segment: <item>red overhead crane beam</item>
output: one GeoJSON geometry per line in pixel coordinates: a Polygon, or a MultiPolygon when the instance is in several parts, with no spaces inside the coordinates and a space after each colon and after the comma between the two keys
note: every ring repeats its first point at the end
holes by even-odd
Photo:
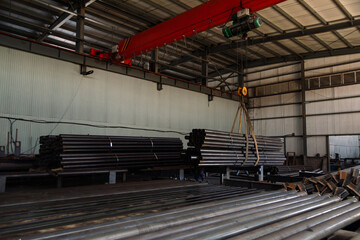
{"type": "Polygon", "coordinates": [[[203,4],[157,25],[120,42],[117,47],[117,53],[113,53],[114,60],[122,61],[154,49],[188,37],[212,28],[226,23],[231,20],[231,15],[242,9],[248,8],[253,13],[287,0],[211,0],[203,4]]]}

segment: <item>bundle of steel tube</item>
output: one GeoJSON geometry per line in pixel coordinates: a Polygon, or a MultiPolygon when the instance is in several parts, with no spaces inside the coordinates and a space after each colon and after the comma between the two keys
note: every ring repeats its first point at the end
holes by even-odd
{"type": "Polygon", "coordinates": [[[57,136],[44,136],[40,138],[40,155],[41,165],[50,168],[62,168],[65,170],[104,169],[144,168],[152,167],[165,166],[183,165],[184,163],[180,156],[183,147],[182,142],[179,138],[126,137],[118,136],[82,135],[66,135],[62,134],[57,136]]]}
{"type": "MultiPolygon", "coordinates": [[[[254,139],[249,135],[247,141],[245,135],[227,132],[202,129],[193,129],[189,136],[187,136],[188,141],[188,154],[193,164],[201,166],[253,166],[257,160],[255,144],[254,139]],[[246,161],[246,146],[248,146],[248,157],[246,161]]],[[[282,165],[286,159],[284,154],[281,151],[283,147],[282,139],[278,138],[274,138],[259,136],[256,137],[260,160],[258,164],[261,165],[273,165],[275,166],[282,165]]]]}
{"type": "Polygon", "coordinates": [[[29,238],[32,239],[59,239],[63,238],[70,239],[135,239],[139,240],[162,239],[283,239],[321,239],[346,226],[360,220],[360,204],[354,197],[343,201],[338,197],[326,195],[322,196],[316,194],[310,195],[293,191],[289,192],[280,190],[278,191],[262,192],[243,196],[239,196],[160,211],[137,215],[131,215],[106,222],[82,226],[71,229],[63,228],[59,231],[44,233],[29,238]]]}

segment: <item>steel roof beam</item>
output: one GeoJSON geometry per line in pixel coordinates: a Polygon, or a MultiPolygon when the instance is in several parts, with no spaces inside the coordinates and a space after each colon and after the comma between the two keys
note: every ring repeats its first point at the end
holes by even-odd
{"type": "Polygon", "coordinates": [[[328,44],[321,39],[315,35],[311,35],[312,38],[318,42],[324,47],[331,51],[333,50],[328,44]]]}
{"type": "Polygon", "coordinates": [[[314,52],[311,48],[304,44],[300,41],[295,38],[292,38],[291,40],[304,49],[308,52],[312,53],[313,52],[314,52]]]}
{"type": "MultiPolygon", "coordinates": [[[[280,40],[290,39],[298,37],[307,36],[314,34],[328,32],[336,30],[345,29],[350,27],[359,26],[360,24],[360,20],[355,20],[351,22],[351,21],[323,26],[315,28],[307,29],[270,36],[265,36],[261,38],[251,39],[244,41],[240,41],[238,42],[234,41],[229,44],[228,43],[224,44],[219,44],[215,46],[209,48],[209,53],[211,54],[218,53],[240,47],[252,46],[255,45],[268,42],[272,42],[280,40]]],[[[194,58],[190,56],[186,56],[172,62],[172,65],[175,65],[190,61],[194,58]]],[[[199,57],[201,53],[201,50],[196,50],[191,53],[195,57],[199,57]]],[[[305,45],[296,40],[296,43],[300,45],[300,43],[305,50],[310,50],[308,46],[306,49],[305,45]]]]}
{"type": "Polygon", "coordinates": [[[272,8],[284,17],[289,21],[291,22],[299,28],[301,29],[305,29],[305,27],[299,22],[294,18],[291,16],[281,8],[279,6],[275,5],[272,8]]]}
{"type": "Polygon", "coordinates": [[[253,50],[249,48],[246,48],[245,51],[248,51],[252,54],[257,56],[261,59],[265,59],[267,58],[263,55],[259,53],[258,52],[253,50]]]}
{"type": "Polygon", "coordinates": [[[341,23],[324,26],[319,27],[315,28],[307,29],[280,34],[272,36],[265,36],[261,38],[252,39],[246,40],[248,41],[233,42],[229,44],[220,44],[209,49],[209,53],[216,53],[224,51],[233,49],[238,47],[242,47],[260,44],[263,43],[294,38],[298,37],[307,36],[314,34],[327,32],[335,30],[345,29],[350,27],[359,26],[360,24],[360,20],[355,20],[352,22],[350,21],[341,23]]]}
{"type": "Polygon", "coordinates": [[[299,3],[309,12],[323,24],[326,25],[328,25],[328,22],[317,12],[304,0],[298,0],[299,3]]]}
{"type": "Polygon", "coordinates": [[[344,44],[350,48],[351,48],[355,47],[345,38],[337,31],[333,31],[333,34],[337,36],[344,44]]]}
{"type": "Polygon", "coordinates": [[[277,41],[276,42],[272,42],[281,48],[285,50],[290,53],[290,54],[299,55],[298,53],[292,50],[286,46],[281,43],[277,41]]]}
{"type": "Polygon", "coordinates": [[[354,20],[354,17],[352,15],[340,1],[341,0],[333,0],[333,1],[337,6],[349,20],[352,20],[350,21],[354,20]]]}
{"type": "MultiPolygon", "coordinates": [[[[303,59],[305,60],[308,59],[312,59],[326,57],[337,56],[355,54],[360,53],[360,47],[356,47],[352,48],[349,48],[335,49],[331,51],[329,50],[319,51],[311,53],[300,54],[300,56],[296,55],[291,55],[283,57],[280,57],[268,58],[264,61],[260,60],[248,62],[248,66],[246,67],[250,68],[267,65],[275,64],[284,62],[288,62],[299,61],[303,59]]],[[[224,74],[229,73],[229,70],[226,71],[225,69],[221,69],[218,71],[224,74]]],[[[217,72],[211,72],[213,73],[209,73],[209,77],[217,76],[217,72]]],[[[236,69],[236,65],[226,67],[229,68],[236,69]]]]}
{"type": "Polygon", "coordinates": [[[272,55],[279,57],[280,57],[282,56],[278,53],[265,46],[260,44],[261,45],[256,46],[267,52],[271,54],[272,55]]]}

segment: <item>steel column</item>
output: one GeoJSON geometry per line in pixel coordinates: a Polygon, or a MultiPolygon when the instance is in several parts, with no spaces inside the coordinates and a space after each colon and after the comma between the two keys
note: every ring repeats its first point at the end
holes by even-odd
{"type": "Polygon", "coordinates": [[[159,67],[158,60],[159,62],[159,50],[160,49],[156,48],[152,51],[152,58],[153,62],[149,65],[151,66],[150,70],[156,73],[158,73],[159,67]]]}
{"type": "Polygon", "coordinates": [[[80,53],[83,53],[84,51],[84,33],[85,7],[85,1],[83,0],[79,0],[79,6],[77,10],[78,15],[77,15],[76,34],[76,39],[77,37],[76,44],[76,51],[80,53]]]}
{"type": "Polygon", "coordinates": [[[306,95],[305,68],[305,64],[303,59],[301,62],[301,83],[302,109],[302,121],[303,127],[302,125],[303,131],[303,148],[304,164],[305,166],[308,165],[307,160],[307,135],[306,116],[306,95]]]}
{"type": "Polygon", "coordinates": [[[208,58],[207,49],[205,49],[205,51],[203,53],[202,57],[203,61],[202,62],[202,80],[201,84],[207,86],[208,84],[208,58]]]}

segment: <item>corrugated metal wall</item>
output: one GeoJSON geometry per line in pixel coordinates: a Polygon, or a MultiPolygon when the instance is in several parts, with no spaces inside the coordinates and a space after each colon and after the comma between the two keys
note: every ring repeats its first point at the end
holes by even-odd
{"type": "MultiPolygon", "coordinates": [[[[16,50],[0,47],[0,115],[4,116],[53,121],[68,121],[101,125],[122,125],[131,127],[152,128],[162,130],[173,130],[188,133],[193,128],[206,128],[230,131],[238,104],[237,102],[215,97],[213,101],[209,102],[207,95],[167,86],[161,91],[157,91],[155,83],[150,82],[131,77],[95,69],[93,74],[85,77],[79,74],[80,69],[78,65],[16,50]]],[[[29,153],[37,150],[38,137],[42,135],[66,133],[153,136],[167,136],[182,137],[178,134],[119,129],[107,129],[82,126],[59,124],[41,124],[16,121],[12,129],[19,128],[19,139],[22,143],[23,152],[29,153]]],[[[8,120],[0,118],[0,145],[6,145],[6,138],[10,125],[8,120]]]]}
{"type": "MultiPolygon", "coordinates": [[[[290,93],[272,96],[251,98],[250,106],[258,108],[250,109],[251,118],[260,119],[254,121],[254,126],[257,134],[262,135],[278,136],[295,134],[296,135],[302,135],[302,121],[301,117],[281,118],[283,117],[301,115],[301,96],[301,92],[290,93]],[[277,104],[288,104],[284,106],[264,107],[277,104]],[[263,118],[279,118],[277,119],[265,119],[263,118]]],[[[336,113],[332,115],[314,116],[307,116],[307,129],[308,135],[333,135],[360,134],[360,113],[336,114],[337,113],[352,111],[360,111],[360,97],[354,97],[354,98],[307,103],[306,110],[309,115],[325,113],[336,113]]],[[[356,70],[360,69],[360,54],[354,54],[352,55],[315,59],[305,61],[305,69],[315,68],[333,64],[339,66],[332,66],[320,69],[308,70],[304,73],[306,77],[318,76],[324,74],[328,74],[356,70]],[[354,62],[349,64],[341,64],[345,62],[354,62]]],[[[271,66],[253,68],[248,70],[253,73],[247,75],[248,86],[254,86],[258,84],[271,84],[300,78],[300,73],[292,74],[276,77],[270,77],[277,74],[283,74],[295,72],[300,70],[300,64],[268,70],[263,70],[271,66]],[[267,78],[260,82],[255,80],[260,78],[267,78]]],[[[353,96],[360,95],[360,84],[355,85],[341,86],[333,88],[310,90],[306,90],[306,101],[353,96]]],[[[326,137],[322,136],[313,136],[308,138],[308,156],[313,156],[319,152],[321,156],[326,154],[326,137]]],[[[302,154],[302,142],[301,138],[288,136],[286,139],[286,147],[289,152],[295,151],[298,155],[302,154]]]]}

